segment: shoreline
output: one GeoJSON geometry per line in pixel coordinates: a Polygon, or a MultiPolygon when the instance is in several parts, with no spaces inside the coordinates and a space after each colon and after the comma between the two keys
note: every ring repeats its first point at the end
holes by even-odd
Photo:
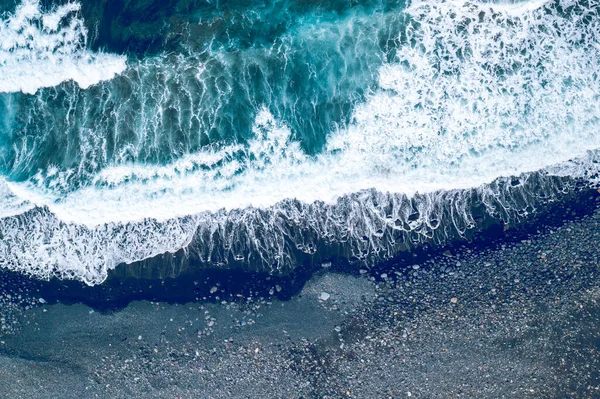
{"type": "Polygon", "coordinates": [[[121,265],[111,272],[107,280],[100,285],[90,286],[76,280],[63,280],[56,278],[48,280],[37,280],[16,272],[0,270],[1,279],[17,286],[25,286],[36,292],[50,304],[59,303],[71,304],[80,302],[99,311],[110,311],[122,309],[131,301],[139,300],[162,301],[181,304],[192,301],[205,301],[212,302],[234,298],[239,295],[287,300],[298,294],[313,275],[325,270],[358,276],[361,270],[376,273],[393,272],[424,261],[430,258],[465,247],[482,250],[501,242],[512,242],[521,240],[538,231],[557,227],[576,215],[587,215],[600,199],[600,191],[576,188],[563,195],[556,201],[543,205],[541,210],[514,224],[506,224],[500,220],[489,217],[480,221],[480,225],[468,231],[466,237],[458,237],[440,244],[429,242],[417,244],[394,258],[371,265],[364,262],[351,262],[347,258],[334,255],[323,259],[307,257],[288,274],[280,275],[234,268],[228,269],[191,267],[180,270],[175,277],[160,278],[144,277],[145,273],[153,274],[153,264],[167,258],[181,262],[186,261],[185,255],[164,254],[152,259],[149,264],[137,263],[138,272],[131,278],[131,270],[136,265],[121,265]],[[280,290],[274,290],[274,286],[279,286],[280,290]],[[216,287],[219,292],[212,292],[216,287]]]}
{"type": "Polygon", "coordinates": [[[258,397],[292,398],[381,397],[444,398],[497,397],[592,397],[600,392],[600,248],[600,194],[590,190],[578,196],[579,201],[562,204],[564,212],[547,215],[547,224],[521,229],[498,229],[496,239],[467,244],[416,257],[413,262],[354,274],[326,271],[315,272],[290,299],[282,300],[253,291],[252,298],[223,295],[219,289],[219,299],[195,302],[132,301],[119,311],[98,312],[82,304],[40,304],[15,313],[16,333],[3,335],[0,346],[0,389],[17,397],[80,397],[202,397],[225,398],[258,397]]]}

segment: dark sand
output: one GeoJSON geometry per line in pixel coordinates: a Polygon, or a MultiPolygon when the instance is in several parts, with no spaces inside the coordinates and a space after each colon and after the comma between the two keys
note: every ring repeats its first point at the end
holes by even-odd
{"type": "Polygon", "coordinates": [[[0,300],[3,332],[0,336],[0,397],[13,398],[191,398],[569,398],[600,398],[600,211],[588,211],[585,216],[570,215],[568,220],[516,240],[506,240],[486,245],[463,246],[414,265],[402,264],[353,276],[323,270],[312,278],[298,295],[287,301],[270,298],[242,298],[224,293],[219,301],[181,304],[141,301],[132,302],[123,310],[100,313],[84,305],[40,304],[38,297],[25,287],[19,300],[17,287],[8,299],[6,290],[0,300]]]}

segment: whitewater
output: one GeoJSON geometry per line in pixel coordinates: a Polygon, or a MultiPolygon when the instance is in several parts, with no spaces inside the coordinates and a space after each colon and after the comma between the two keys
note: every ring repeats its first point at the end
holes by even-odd
{"type": "MultiPolygon", "coordinates": [[[[0,187],[0,265],[40,277],[77,278],[89,284],[101,283],[115,266],[180,251],[218,268],[237,262],[257,262],[276,272],[298,261],[294,251],[312,254],[322,245],[343,241],[350,247],[342,253],[365,260],[392,257],[404,248],[397,231],[429,237],[452,226],[461,233],[474,225],[470,197],[475,189],[490,213],[501,207],[531,207],[530,199],[518,203],[505,187],[526,187],[534,171],[550,182],[536,191],[554,191],[552,176],[584,179],[596,184],[600,112],[600,3],[593,1],[536,1],[526,2],[416,1],[390,11],[350,13],[332,19],[302,20],[272,43],[229,51],[207,47],[202,52],[187,43],[181,54],[157,53],[138,58],[91,49],[78,3],[66,3],[45,11],[35,0],[26,0],[0,21],[0,88],[5,114],[0,141],[3,177],[0,187]],[[294,60],[297,42],[305,46],[327,43],[343,60],[327,73],[344,77],[329,87],[311,92],[331,96],[325,100],[309,93],[303,106],[271,87],[254,94],[251,84],[238,89],[236,82],[250,78],[236,74],[237,57],[256,61],[256,76],[276,74],[294,60]],[[308,114],[346,94],[345,87],[356,98],[339,106],[346,111],[314,127],[308,114]],[[370,33],[383,23],[395,27],[386,31],[394,51],[377,51],[370,33]],[[258,50],[277,56],[282,68],[268,69],[258,50]],[[242,101],[248,114],[232,114],[226,106],[232,101],[242,101]]],[[[315,68],[328,69],[332,63],[307,60],[308,77],[320,74],[315,68]]]]}
{"type": "Polygon", "coordinates": [[[33,95],[39,88],[55,86],[67,80],[73,80],[84,89],[103,80],[111,79],[125,69],[125,57],[101,53],[93,53],[86,50],[87,29],[80,18],[75,17],[81,6],[76,3],[68,3],[46,13],[41,12],[39,1],[34,0],[24,0],[12,14],[0,22],[0,92],[11,92],[20,91],[33,95]]]}

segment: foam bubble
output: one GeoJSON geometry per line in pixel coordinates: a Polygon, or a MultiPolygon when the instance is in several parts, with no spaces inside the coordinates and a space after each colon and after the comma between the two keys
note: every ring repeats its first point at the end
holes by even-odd
{"type": "Polygon", "coordinates": [[[20,92],[33,94],[40,88],[55,86],[65,81],[72,80],[84,89],[101,81],[111,79],[126,69],[126,57],[99,52],[94,53],[86,49],[87,31],[82,19],[78,18],[79,3],[67,3],[48,12],[42,11],[39,0],[24,0],[17,7],[13,14],[4,15],[0,22],[0,92],[20,92]]]}

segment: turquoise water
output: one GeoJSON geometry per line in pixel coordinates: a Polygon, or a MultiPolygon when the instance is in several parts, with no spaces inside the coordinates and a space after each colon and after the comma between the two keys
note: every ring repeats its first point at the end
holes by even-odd
{"type": "Polygon", "coordinates": [[[246,144],[253,137],[252,126],[258,112],[265,107],[277,120],[284,120],[305,153],[311,155],[321,152],[332,127],[347,125],[355,103],[364,101],[364,93],[375,87],[379,68],[386,59],[393,56],[402,23],[401,4],[329,5],[277,2],[256,7],[249,4],[209,4],[205,2],[191,2],[187,4],[120,4],[111,2],[100,18],[85,21],[92,31],[98,31],[89,47],[126,54],[129,67],[117,77],[84,90],[70,83],[39,91],[35,96],[18,94],[4,95],[1,113],[11,118],[5,121],[14,135],[9,142],[21,144],[18,148],[6,147],[2,169],[14,180],[25,180],[53,165],[63,170],[78,170],[69,178],[69,189],[80,186],[105,167],[122,163],[167,164],[187,154],[193,154],[206,148],[236,143],[246,144]]]}
{"type": "MultiPolygon", "coordinates": [[[[262,3],[238,1],[112,1],[108,3],[22,0],[2,2],[0,29],[0,164],[3,204],[0,208],[1,265],[43,277],[54,275],[98,283],[118,264],[135,262],[184,248],[200,262],[222,267],[239,263],[263,264],[268,268],[292,267],[298,260],[295,251],[311,254],[322,246],[350,245],[341,254],[348,257],[373,253],[375,260],[391,256],[406,247],[399,238],[404,232],[430,239],[439,226],[455,226],[460,233],[474,225],[469,197],[454,190],[476,190],[485,209],[496,214],[512,194],[488,185],[497,179],[518,176],[516,186],[525,186],[530,173],[542,170],[551,176],[586,177],[594,175],[600,113],[600,34],[599,5],[596,1],[471,2],[467,1],[278,1],[262,3]]],[[[553,184],[536,190],[550,197],[553,184]]],[[[530,200],[521,200],[516,207],[531,207],[530,200]]]]}

